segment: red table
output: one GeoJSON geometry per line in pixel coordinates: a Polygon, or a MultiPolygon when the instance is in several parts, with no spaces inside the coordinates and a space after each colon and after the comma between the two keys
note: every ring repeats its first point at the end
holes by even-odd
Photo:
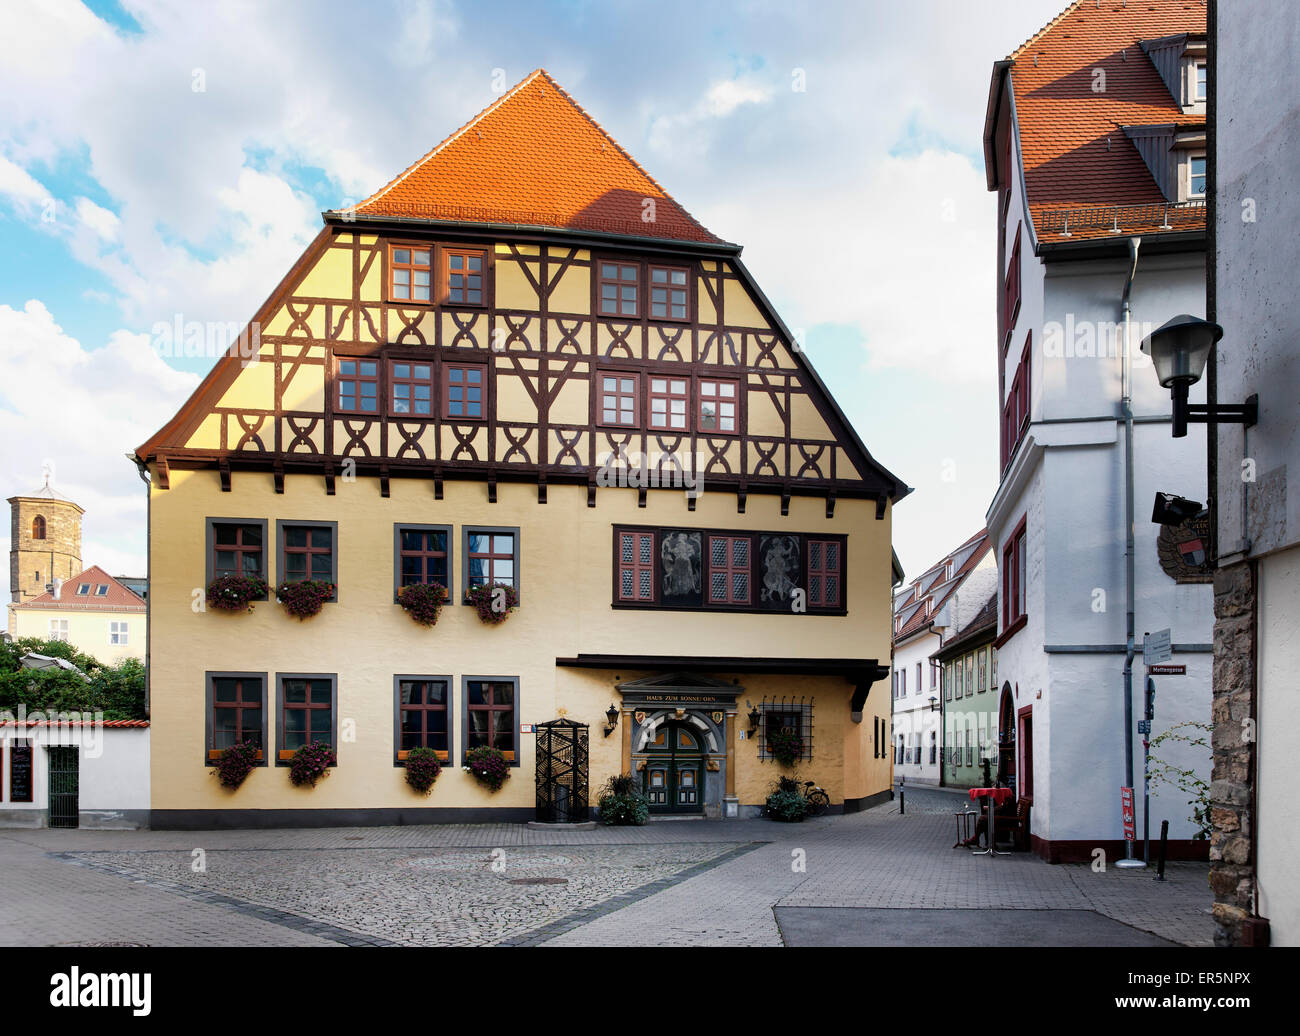
{"type": "Polygon", "coordinates": [[[988,848],[984,850],[973,850],[974,855],[1010,855],[1010,853],[995,850],[995,809],[1011,798],[1013,794],[1012,789],[1003,787],[993,788],[970,788],[969,795],[971,800],[986,799],[987,817],[986,833],[988,840],[988,848]]]}

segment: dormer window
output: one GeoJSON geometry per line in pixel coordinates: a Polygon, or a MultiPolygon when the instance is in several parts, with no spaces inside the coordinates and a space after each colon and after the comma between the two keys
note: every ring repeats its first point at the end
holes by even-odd
{"type": "Polygon", "coordinates": [[[1208,82],[1207,65],[1203,62],[1197,62],[1194,67],[1193,78],[1193,101],[1198,102],[1203,102],[1207,100],[1208,94],[1207,90],[1208,82]]]}
{"type": "Polygon", "coordinates": [[[1207,176],[1206,169],[1206,158],[1204,154],[1190,156],[1189,162],[1189,198],[1204,198],[1206,193],[1207,176]]]}

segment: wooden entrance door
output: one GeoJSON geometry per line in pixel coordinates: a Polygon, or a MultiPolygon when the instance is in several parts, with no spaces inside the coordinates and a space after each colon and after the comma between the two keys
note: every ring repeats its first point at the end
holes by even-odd
{"type": "Polygon", "coordinates": [[[656,737],[645,747],[649,755],[644,773],[644,789],[652,813],[701,813],[703,809],[704,757],[698,733],[683,723],[674,721],[663,724],[656,732],[656,737]]]}

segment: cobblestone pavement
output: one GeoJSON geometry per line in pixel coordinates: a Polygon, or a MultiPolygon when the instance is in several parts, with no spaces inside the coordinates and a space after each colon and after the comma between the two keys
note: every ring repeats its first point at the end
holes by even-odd
{"type": "Polygon", "coordinates": [[[0,860],[9,893],[0,904],[0,944],[43,945],[109,940],[162,945],[516,944],[573,945],[783,945],[773,908],[1020,909],[1031,924],[1038,910],[1087,910],[1179,944],[1212,945],[1206,864],[1169,864],[1167,883],[1155,883],[1148,872],[1046,864],[1029,855],[978,857],[953,848],[953,794],[909,787],[906,815],[899,815],[897,800],[863,813],[784,826],[764,821],[693,821],[563,832],[503,824],[205,832],[0,831],[0,860]],[[511,884],[515,879],[565,878],[565,883],[511,884]],[[206,873],[192,870],[195,849],[205,852],[206,873]]]}

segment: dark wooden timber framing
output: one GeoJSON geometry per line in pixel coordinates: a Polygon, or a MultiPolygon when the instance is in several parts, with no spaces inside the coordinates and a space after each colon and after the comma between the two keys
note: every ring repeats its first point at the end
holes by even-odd
{"type": "Polygon", "coordinates": [[[224,488],[247,471],[270,472],[280,492],[285,473],[323,475],[329,493],[338,467],[387,483],[392,478],[433,479],[438,496],[443,478],[536,482],[541,503],[548,483],[592,486],[600,457],[621,446],[644,454],[690,452],[700,457],[700,474],[709,488],[737,493],[739,510],[748,491],[779,494],[787,512],[790,495],[838,497],[875,499],[878,513],[911,490],[872,459],[779,318],[738,259],[736,246],[577,233],[554,229],[356,218],[326,213],[327,224],[260,309],[244,335],[259,334],[264,359],[276,367],[273,409],[221,408],[218,402],[243,368],[236,343],[171,421],[136,452],[143,461],[157,463],[160,490],[167,487],[167,466],[219,470],[224,488]],[[376,265],[388,299],[388,247],[395,241],[432,249],[434,299],[441,297],[442,247],[484,249],[486,306],[452,307],[437,303],[361,302],[361,283],[376,265]],[[396,358],[427,360],[435,366],[436,396],[443,362],[486,362],[488,375],[485,422],[388,415],[388,360],[396,358]],[[689,379],[692,427],[701,376],[739,382],[739,434],[649,432],[644,397],[650,371],[689,379]],[[642,300],[636,319],[551,311],[550,297],[565,269],[619,258],[640,263],[642,300]],[[593,411],[587,424],[569,425],[552,420],[550,407],[568,380],[585,381],[594,411],[597,371],[609,366],[640,374],[638,428],[598,429],[593,411]],[[362,356],[380,359],[382,410],[376,416],[334,413],[333,356],[362,356]],[[651,264],[690,268],[687,321],[648,319],[648,277],[651,264]],[[352,294],[346,299],[292,295],[302,275],[330,248],[352,252],[352,294]],[[536,311],[496,307],[496,248],[506,249],[539,297],[536,311]],[[300,367],[325,365],[325,410],[295,411],[284,406],[283,388],[300,367]],[[727,324],[723,287],[727,280],[738,282],[773,329],[769,332],[727,324]],[[498,416],[497,380],[513,374],[537,406],[535,420],[503,420],[498,416]],[[776,438],[748,434],[747,400],[751,392],[766,392],[785,426],[776,438]],[[830,435],[820,440],[793,439],[791,403],[804,395],[825,420],[830,435]],[[210,413],[221,423],[218,447],[188,450],[184,445],[210,413]],[[283,335],[261,335],[259,330],[282,306],[290,324],[283,335]],[[702,295],[708,295],[717,319],[706,326],[698,321],[702,295]],[[837,448],[842,449],[860,479],[837,472],[837,448]],[[778,350],[785,349],[795,366],[779,366],[778,350]],[[307,320],[324,327],[324,337],[314,337],[307,320]],[[638,329],[639,346],[629,339],[630,324],[638,329]],[[378,234],[374,243],[361,244],[361,235],[378,234]],[[432,313],[435,327],[420,326],[432,313]]]}

